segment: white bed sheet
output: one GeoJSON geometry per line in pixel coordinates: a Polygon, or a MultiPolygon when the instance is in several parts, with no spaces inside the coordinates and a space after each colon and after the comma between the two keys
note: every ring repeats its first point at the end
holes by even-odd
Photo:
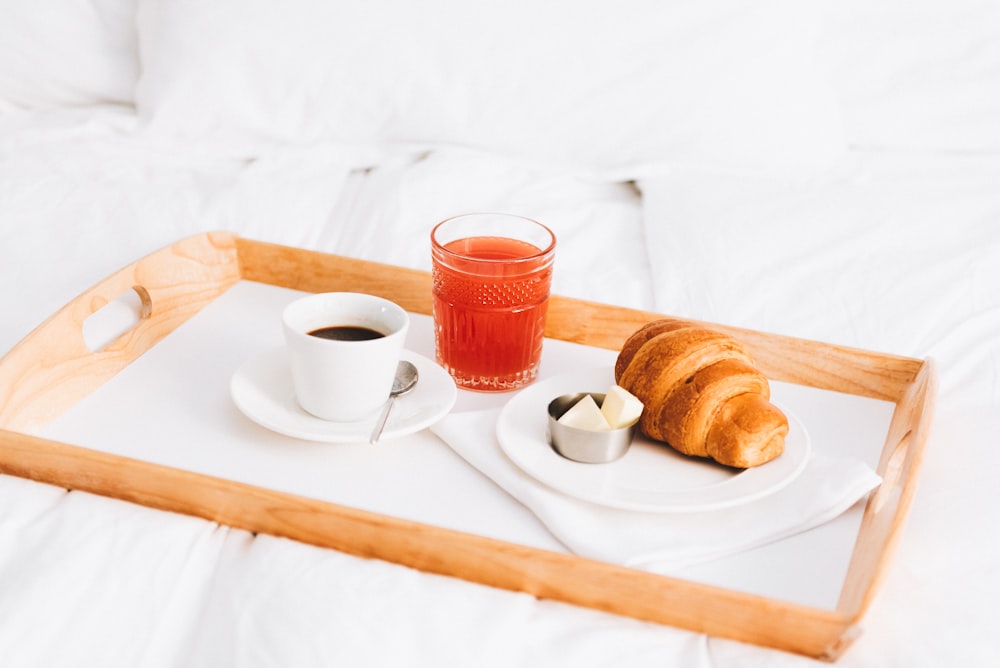
{"type": "Polygon", "coordinates": [[[1000,591],[1000,549],[990,528],[1000,516],[1000,498],[990,478],[1000,462],[995,444],[1000,422],[1000,180],[1000,156],[985,154],[937,154],[872,151],[857,153],[828,179],[794,186],[720,174],[685,174],[642,185],[649,247],[658,249],[660,261],[652,262],[658,309],[686,316],[934,360],[939,374],[939,395],[919,488],[896,557],[882,592],[865,621],[865,633],[842,662],[853,665],[930,665],[936,661],[989,666],[1000,654],[995,618],[987,602],[1000,591]]]}
{"type": "MultiPolygon", "coordinates": [[[[1000,512],[992,480],[1000,398],[1000,322],[996,268],[1000,259],[1000,165],[995,158],[942,156],[898,159],[878,152],[857,153],[830,179],[802,184],[691,172],[637,184],[598,184],[531,169],[484,154],[460,150],[378,157],[378,167],[358,169],[368,156],[342,156],[321,149],[276,152],[251,163],[150,146],[128,135],[131,117],[110,108],[49,115],[45,133],[34,124],[3,133],[0,265],[4,267],[2,349],[7,349],[79,290],[140,255],[187,234],[220,227],[256,238],[426,268],[426,232],[430,223],[454,210],[497,209],[529,211],[555,228],[561,240],[556,285],[559,293],[938,360],[942,379],[938,415],[918,494],[885,588],[864,620],[864,632],[839,665],[938,665],[944,659],[985,666],[998,655],[987,605],[1000,591],[998,548],[984,530],[1000,512]]],[[[812,665],[808,659],[500,591],[74,492],[0,476],[0,643],[7,666],[99,662],[105,665],[618,665],[812,665]]]]}
{"type": "MultiPolygon", "coordinates": [[[[248,237],[426,269],[428,226],[451,213],[493,208],[531,215],[553,226],[560,240],[554,289],[561,294],[936,360],[941,378],[936,417],[917,494],[886,580],[840,666],[1000,666],[1000,628],[992,608],[1000,593],[996,433],[1000,433],[1000,12],[990,0],[854,0],[832,3],[769,2],[747,12],[775,43],[760,51],[731,13],[743,3],[663,3],[661,16],[683,38],[692,19],[706,41],[660,40],[652,23],[638,28],[637,53],[610,53],[628,73],[632,56],[663,66],[674,87],[696,93],[713,81],[734,84],[727,67],[705,82],[671,66],[698,53],[719,54],[723,64],[753,51],[768,64],[751,72],[785,112],[803,104],[787,123],[740,115],[741,105],[710,105],[733,114],[711,119],[767,129],[767,133],[733,132],[728,146],[711,132],[689,142],[701,118],[662,90],[655,113],[639,98],[634,128],[595,112],[559,134],[573,151],[590,151],[593,124],[625,130],[631,153],[644,151],[649,134],[684,155],[633,183],[585,177],[489,150],[498,135],[547,142],[535,125],[468,127],[475,149],[448,142],[405,149],[318,140],[294,147],[273,140],[216,152],[197,133],[227,122],[239,142],[280,120],[293,129],[312,96],[308,77],[288,97],[279,71],[221,90],[211,78],[190,77],[206,62],[248,73],[255,48],[273,54],[270,9],[261,3],[242,15],[264,38],[244,50],[236,32],[221,32],[203,3],[103,0],[18,11],[35,3],[7,3],[0,37],[0,354],[87,286],[126,263],[186,235],[222,228],[248,237]],[[851,150],[833,169],[795,180],[746,169],[746,160],[824,162],[840,139],[827,114],[831,91],[842,106],[844,139],[851,150]],[[160,114],[157,97],[206,124],[184,143],[143,126],[160,114]],[[191,81],[221,103],[200,119],[202,98],[173,97],[191,81]],[[827,83],[805,64],[814,30],[827,83]],[[705,157],[738,157],[739,171],[707,168],[705,157]],[[800,138],[771,157],[784,124],[800,138]],[[278,104],[279,115],[255,115],[254,102],[278,104]]],[[[413,666],[814,666],[810,659],[506,592],[16,478],[0,475],[0,664],[135,666],[396,665],[413,666]]],[[[388,70],[377,60],[353,60],[352,44],[320,39],[306,49],[355,65],[338,71],[337,94],[361,80],[379,105],[412,103],[456,63],[447,59],[413,71],[407,87],[374,79],[388,70]]],[[[490,97],[455,87],[447,102],[469,109],[490,97]]],[[[756,564],[765,582],[774,563],[765,547],[739,562],[756,564]]],[[[687,567],[693,579],[718,579],[718,563],[687,567]]],[[[576,35],[589,45],[606,26],[583,24],[576,35]]],[[[297,8],[326,15],[329,4],[298,0],[297,8]]],[[[490,54],[488,71],[504,75],[510,62],[490,54]]],[[[327,97],[325,111],[344,114],[337,96],[327,97]]],[[[359,18],[391,30],[381,12],[359,18]]],[[[589,91],[588,71],[570,83],[589,91]]],[[[626,21],[644,22],[643,12],[629,12],[626,21]]]]}

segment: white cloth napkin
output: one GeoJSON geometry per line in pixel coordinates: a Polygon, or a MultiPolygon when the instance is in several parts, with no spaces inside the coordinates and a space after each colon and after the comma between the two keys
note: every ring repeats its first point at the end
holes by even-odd
{"type": "Polygon", "coordinates": [[[882,479],[864,463],[856,460],[812,454],[802,474],[775,493],[742,505],[719,510],[685,513],[648,513],[605,507],[569,496],[545,486],[518,468],[502,451],[495,432],[499,410],[452,413],[430,429],[466,461],[531,510],[561,543],[578,555],[632,567],[644,568],[661,572],[738,553],[816,527],[840,515],[878,485],[882,479]]]}

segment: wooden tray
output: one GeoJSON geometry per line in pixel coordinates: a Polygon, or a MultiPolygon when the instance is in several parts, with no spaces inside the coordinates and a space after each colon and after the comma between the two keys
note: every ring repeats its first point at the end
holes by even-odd
{"type": "MultiPolygon", "coordinates": [[[[711,324],[740,338],[749,347],[762,371],[772,379],[894,402],[895,407],[878,466],[883,483],[869,498],[837,605],[832,611],[720,588],[386,516],[40,438],[25,432],[45,425],[109,379],[237,282],[247,280],[312,292],[348,290],[382,295],[414,313],[431,313],[431,281],[429,273],[248,240],[226,233],[208,233],[179,241],[111,275],[61,309],[0,359],[0,472],[199,517],[246,530],[281,536],[363,557],[381,559],[427,571],[646,620],[834,661],[858,634],[860,621],[885,574],[913,495],[933,412],[936,379],[933,362],[711,324]],[[132,289],[141,298],[142,312],[138,323],[97,353],[84,344],[83,323],[89,316],[132,289]]],[[[633,331],[659,314],[552,296],[546,336],[616,351],[633,331]]]]}

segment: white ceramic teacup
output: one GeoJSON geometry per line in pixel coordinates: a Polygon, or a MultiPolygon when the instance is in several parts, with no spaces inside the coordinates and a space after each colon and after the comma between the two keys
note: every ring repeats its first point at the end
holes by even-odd
{"type": "Polygon", "coordinates": [[[294,388],[299,405],[307,412],[322,419],[340,422],[350,422],[372,417],[388,398],[409,325],[408,315],[399,305],[382,298],[361,293],[334,292],[315,294],[295,300],[286,307],[282,317],[294,388]],[[345,335],[365,333],[358,330],[370,330],[368,335],[376,337],[362,340],[344,340],[345,335]],[[334,329],[326,334],[338,338],[323,338],[317,330],[334,329]]]}

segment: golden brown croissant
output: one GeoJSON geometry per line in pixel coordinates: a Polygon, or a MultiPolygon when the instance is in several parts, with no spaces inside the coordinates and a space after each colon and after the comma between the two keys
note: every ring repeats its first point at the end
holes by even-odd
{"type": "Polygon", "coordinates": [[[665,319],[649,323],[638,330],[626,341],[617,359],[615,370],[616,382],[644,402],[644,409],[639,425],[641,431],[654,440],[664,441],[680,452],[693,456],[708,457],[728,466],[746,468],[766,463],[782,454],[788,429],[787,417],[769,401],[770,389],[767,378],[755,368],[752,358],[740,342],[730,336],[684,320],[665,319]]]}

